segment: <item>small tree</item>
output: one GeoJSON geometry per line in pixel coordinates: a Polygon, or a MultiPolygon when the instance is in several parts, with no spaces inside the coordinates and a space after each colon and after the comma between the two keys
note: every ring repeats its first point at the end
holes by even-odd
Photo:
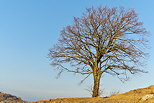
{"type": "Polygon", "coordinates": [[[100,81],[102,74],[107,73],[113,75],[117,75],[121,79],[119,76],[122,75],[127,75],[127,72],[130,72],[132,74],[140,72],[145,72],[139,68],[142,61],[145,56],[145,50],[144,52],[145,42],[144,35],[146,34],[146,30],[142,26],[143,23],[138,21],[138,17],[133,9],[126,10],[123,8],[106,8],[100,7],[98,8],[90,8],[86,9],[86,13],[83,13],[82,17],[80,18],[75,17],[73,25],[66,26],[61,32],[61,36],[58,43],[54,47],[50,49],[49,54],[49,58],[51,59],[52,65],[60,69],[60,73],[64,71],[78,73],[78,74],[87,75],[87,77],[92,74],[94,82],[93,91],[92,97],[96,97],[99,96],[99,91],[100,81]]]}
{"type": "Polygon", "coordinates": [[[112,91],[110,92],[110,96],[116,95],[120,93],[120,91],[118,90],[114,91],[112,91]]]}

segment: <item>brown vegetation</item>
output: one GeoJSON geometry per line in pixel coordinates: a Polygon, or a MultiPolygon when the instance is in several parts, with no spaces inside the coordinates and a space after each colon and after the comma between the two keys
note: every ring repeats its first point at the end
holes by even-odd
{"type": "Polygon", "coordinates": [[[110,97],[102,98],[104,97],[85,98],[65,98],[51,99],[42,101],[30,102],[33,103],[154,103],[154,96],[153,98],[149,98],[146,100],[142,100],[143,97],[148,94],[154,94],[154,85],[147,88],[144,88],[140,89],[132,90],[128,92],[121,94],[114,95],[110,97]]]}

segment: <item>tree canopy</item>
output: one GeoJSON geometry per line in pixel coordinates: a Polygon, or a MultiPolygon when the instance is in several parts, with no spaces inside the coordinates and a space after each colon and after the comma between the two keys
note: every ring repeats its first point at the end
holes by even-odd
{"type": "Polygon", "coordinates": [[[113,75],[117,75],[121,79],[120,75],[124,75],[127,77],[128,72],[132,74],[140,72],[145,72],[139,68],[142,64],[142,60],[144,60],[145,54],[146,42],[145,36],[147,33],[146,29],[143,27],[143,23],[138,20],[138,16],[134,9],[129,9],[127,10],[121,7],[110,8],[104,7],[97,8],[88,8],[85,13],[83,13],[82,17],[74,17],[74,24],[64,27],[61,33],[58,43],[53,46],[49,51],[49,56],[52,65],[57,67],[60,71],[60,73],[64,71],[76,73],[89,76],[89,75],[93,75],[94,80],[93,95],[91,96],[95,97],[99,96],[99,90],[100,80],[103,73],[107,73],[113,75]]]}

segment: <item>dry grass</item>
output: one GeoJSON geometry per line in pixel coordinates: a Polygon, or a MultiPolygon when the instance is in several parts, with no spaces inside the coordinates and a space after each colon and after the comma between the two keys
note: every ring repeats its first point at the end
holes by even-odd
{"type": "Polygon", "coordinates": [[[110,97],[106,98],[99,97],[95,98],[63,98],[53,99],[38,101],[30,102],[33,103],[154,103],[154,98],[149,99],[145,101],[141,101],[141,99],[144,95],[149,94],[154,94],[154,85],[147,88],[145,88],[134,90],[132,90],[128,92],[121,94],[114,95],[110,97]]]}
{"type": "MultiPolygon", "coordinates": [[[[129,101],[127,100],[118,100],[106,98],[96,97],[98,98],[67,98],[57,99],[53,99],[42,101],[30,102],[33,103],[126,103],[126,101],[129,101]]],[[[132,103],[131,100],[129,100],[131,102],[128,103],[132,103]]]]}

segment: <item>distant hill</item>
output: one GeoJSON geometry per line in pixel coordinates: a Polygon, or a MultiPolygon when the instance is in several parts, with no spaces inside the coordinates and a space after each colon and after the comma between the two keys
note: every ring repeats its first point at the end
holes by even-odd
{"type": "Polygon", "coordinates": [[[133,90],[130,91],[122,94],[113,95],[109,97],[106,97],[102,98],[104,97],[90,98],[63,98],[53,99],[38,101],[30,102],[33,103],[154,103],[154,85],[151,86],[146,88],[144,88],[133,90]]]}
{"type": "Polygon", "coordinates": [[[20,98],[10,94],[2,93],[0,91],[0,103],[26,103],[28,102],[24,101],[20,98]]]}

